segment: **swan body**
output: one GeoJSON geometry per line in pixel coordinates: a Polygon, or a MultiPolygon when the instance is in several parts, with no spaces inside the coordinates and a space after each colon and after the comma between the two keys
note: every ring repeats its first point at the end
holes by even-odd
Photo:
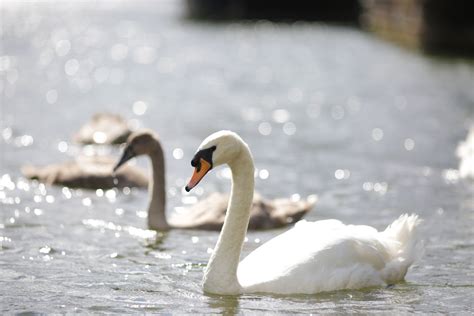
{"type": "MultiPolygon", "coordinates": [[[[259,194],[255,192],[250,209],[250,218],[248,228],[250,230],[261,230],[278,228],[283,227],[298,221],[313,207],[314,202],[306,199],[295,201],[284,198],[269,200],[264,198],[259,194]]],[[[217,192],[213,192],[190,207],[182,214],[171,216],[168,221],[170,226],[183,229],[193,229],[212,230],[219,231],[223,225],[227,209],[229,199],[229,195],[217,192]]]]}
{"type": "Polygon", "coordinates": [[[460,159],[459,168],[459,176],[462,178],[470,178],[474,179],[474,125],[471,126],[466,140],[460,143],[457,148],[457,155],[460,159]]]}
{"type": "Polygon", "coordinates": [[[76,142],[82,144],[119,144],[124,143],[132,132],[129,125],[121,115],[110,113],[98,113],[93,116],[89,122],[82,126],[78,132],[73,137],[76,142]]]}
{"type": "MultiPolygon", "coordinates": [[[[120,170],[127,160],[144,154],[150,158],[152,165],[152,177],[149,185],[150,199],[148,210],[148,225],[151,229],[164,231],[175,228],[184,229],[220,230],[223,225],[229,198],[228,194],[213,193],[187,209],[183,214],[175,215],[168,219],[166,215],[165,166],[163,149],[158,138],[152,131],[144,129],[131,134],[127,141],[127,145],[120,160],[114,170],[120,170]]],[[[256,194],[253,199],[251,207],[249,229],[266,229],[282,227],[299,220],[313,207],[314,202],[305,200],[293,201],[286,199],[267,200],[256,194]]]]}
{"type": "Polygon", "coordinates": [[[232,173],[232,190],[227,213],[223,227],[204,274],[203,281],[204,291],[215,294],[266,293],[289,294],[303,293],[307,294],[344,289],[354,289],[393,283],[402,281],[409,267],[418,257],[422,249],[422,242],[418,239],[417,231],[420,221],[416,215],[403,215],[381,232],[369,226],[359,225],[346,225],[335,219],[312,222],[300,221],[295,227],[263,244],[240,262],[240,255],[247,228],[254,183],[253,176],[253,161],[249,148],[237,134],[227,131],[222,131],[213,134],[204,140],[192,161],[195,171],[186,188],[192,190],[212,167],[227,163],[232,173]]]}
{"type": "Polygon", "coordinates": [[[337,220],[324,220],[313,222],[300,221],[290,230],[272,239],[255,250],[240,263],[238,269],[238,279],[245,292],[269,292],[282,294],[301,293],[308,294],[341,289],[354,289],[396,283],[403,280],[408,268],[417,256],[420,245],[415,244],[401,245],[400,241],[391,237],[391,232],[402,232],[399,238],[410,237],[412,228],[416,226],[418,221],[417,216],[402,215],[387,231],[379,232],[370,226],[358,225],[346,225],[337,220]]]}
{"type": "Polygon", "coordinates": [[[98,189],[110,189],[116,187],[120,188],[127,187],[146,187],[148,184],[148,179],[145,172],[138,167],[128,166],[114,175],[112,171],[115,161],[113,158],[105,156],[79,156],[76,159],[57,164],[53,164],[41,167],[28,165],[22,167],[21,171],[25,177],[43,182],[52,185],[61,185],[73,188],[98,189]]]}

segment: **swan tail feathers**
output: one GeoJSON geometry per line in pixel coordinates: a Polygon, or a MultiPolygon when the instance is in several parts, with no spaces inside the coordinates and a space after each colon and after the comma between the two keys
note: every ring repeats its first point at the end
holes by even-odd
{"type": "Polygon", "coordinates": [[[404,277],[409,267],[416,261],[420,259],[424,251],[424,244],[419,235],[419,227],[422,221],[416,214],[409,215],[407,214],[403,214],[385,229],[382,234],[389,240],[394,242],[391,251],[392,257],[392,261],[388,263],[384,270],[384,279],[388,282],[396,282],[404,279],[404,277]]]}

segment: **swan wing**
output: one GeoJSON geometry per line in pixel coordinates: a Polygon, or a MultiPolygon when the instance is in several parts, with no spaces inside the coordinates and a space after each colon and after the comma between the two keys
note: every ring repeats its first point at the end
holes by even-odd
{"type": "Polygon", "coordinates": [[[357,288],[382,284],[383,282],[379,273],[392,258],[387,245],[390,241],[379,238],[380,234],[372,227],[360,225],[345,225],[337,220],[325,220],[314,222],[302,221],[296,224],[294,228],[272,239],[248,255],[240,264],[238,270],[238,280],[246,292],[299,293],[313,293],[348,288],[357,288]]]}

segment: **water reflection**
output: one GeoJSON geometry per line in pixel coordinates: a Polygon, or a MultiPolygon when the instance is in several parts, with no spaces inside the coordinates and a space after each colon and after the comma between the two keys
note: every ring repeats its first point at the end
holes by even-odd
{"type": "Polygon", "coordinates": [[[218,313],[228,315],[234,315],[239,313],[239,296],[221,296],[217,295],[207,294],[206,296],[208,305],[212,311],[218,311],[218,313]]]}

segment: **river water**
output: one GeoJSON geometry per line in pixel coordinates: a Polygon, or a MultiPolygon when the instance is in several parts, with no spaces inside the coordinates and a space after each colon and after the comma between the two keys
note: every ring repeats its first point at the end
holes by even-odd
{"type": "MultiPolygon", "coordinates": [[[[180,1],[138,2],[69,1],[32,3],[8,1],[1,3],[0,82],[1,99],[0,182],[0,312],[222,313],[276,312],[289,313],[384,313],[472,313],[474,269],[474,212],[473,182],[457,177],[456,145],[465,137],[474,115],[474,63],[458,59],[437,59],[401,49],[354,28],[313,23],[285,23],[255,22],[209,23],[183,19],[183,7],[180,1]],[[427,246],[423,258],[407,272],[406,282],[392,287],[295,296],[249,295],[228,298],[203,294],[201,287],[202,270],[217,239],[217,232],[172,231],[164,235],[145,230],[147,191],[89,191],[47,186],[23,179],[20,172],[21,166],[29,163],[41,165],[68,160],[84,149],[71,142],[72,134],[96,111],[113,111],[131,119],[133,125],[152,128],[160,135],[166,152],[169,212],[177,211],[212,191],[229,191],[230,185],[225,168],[215,170],[188,196],[181,191],[192,170],[189,162],[200,141],[216,130],[229,129],[238,132],[248,143],[254,155],[257,170],[257,190],[267,197],[290,196],[296,199],[314,194],[319,198],[316,208],[306,216],[310,220],[336,218],[348,223],[367,224],[382,229],[403,212],[416,212],[425,220],[421,230],[427,246]]],[[[244,254],[286,229],[248,233],[244,254]]],[[[101,148],[105,151],[118,157],[119,149],[101,148]]],[[[141,157],[136,163],[148,169],[148,161],[141,157]]]]}

